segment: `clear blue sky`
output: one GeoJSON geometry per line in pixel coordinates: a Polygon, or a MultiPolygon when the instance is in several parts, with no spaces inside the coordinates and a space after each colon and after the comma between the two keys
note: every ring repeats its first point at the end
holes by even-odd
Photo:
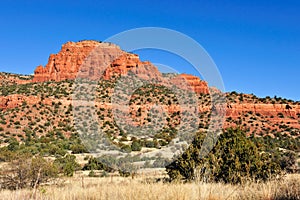
{"type": "MultiPolygon", "coordinates": [[[[300,101],[300,94],[299,90],[300,82],[300,1],[296,0],[247,0],[230,0],[160,1],[156,0],[146,1],[142,0],[120,1],[109,0],[103,1],[93,1],[89,0],[81,1],[74,0],[70,1],[42,0],[5,0],[0,2],[0,42],[1,46],[0,71],[28,74],[32,74],[35,67],[40,64],[46,65],[50,53],[57,53],[64,42],[69,41],[76,41],[84,39],[104,40],[110,36],[125,30],[140,27],[152,26],[170,28],[181,32],[193,38],[205,48],[214,60],[218,67],[224,80],[226,90],[255,94],[262,97],[275,95],[300,101]]],[[[179,66],[185,62],[170,59],[170,54],[146,51],[141,53],[141,58],[170,65],[174,65],[181,72],[185,72],[184,66],[179,66]]]]}

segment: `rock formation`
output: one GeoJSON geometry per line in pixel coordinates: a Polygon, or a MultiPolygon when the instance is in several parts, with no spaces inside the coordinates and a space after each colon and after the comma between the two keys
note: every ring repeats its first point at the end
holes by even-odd
{"type": "Polygon", "coordinates": [[[128,74],[129,71],[136,75],[140,78],[146,80],[150,80],[152,79],[157,80],[161,80],[162,76],[161,74],[155,66],[148,61],[143,62],[139,60],[139,56],[135,54],[125,53],[120,56],[115,60],[112,63],[105,71],[103,77],[105,80],[109,80],[115,76],[124,75],[128,74]]]}
{"type": "Polygon", "coordinates": [[[73,42],[68,42],[62,46],[61,51],[57,54],[51,54],[48,61],[47,65],[45,67],[39,66],[35,69],[34,74],[33,82],[56,81],[60,81],[68,79],[74,79],[76,78],[81,67],[85,62],[85,60],[95,48],[103,50],[97,56],[97,60],[98,60],[104,57],[122,52],[120,48],[115,45],[107,43],[102,43],[94,41],[82,41],[77,43],[73,42]]]}
{"type": "Polygon", "coordinates": [[[0,73],[0,85],[7,85],[20,84],[24,84],[32,82],[32,77],[28,75],[18,75],[6,73],[0,73]]]}
{"type": "MultiPolygon", "coordinates": [[[[102,43],[94,41],[82,41],[77,43],[69,42],[63,45],[59,53],[50,55],[49,60],[46,66],[38,66],[34,72],[33,81],[30,77],[26,77],[3,74],[0,77],[0,86],[22,84],[32,82],[59,81],[69,79],[71,80],[77,77],[87,77],[95,79],[101,78],[107,80],[115,79],[115,77],[127,75],[129,71],[141,78],[147,80],[154,80],[158,83],[169,80],[170,84],[174,84],[181,88],[195,91],[198,94],[209,94],[209,87],[207,83],[196,76],[185,74],[169,77],[163,76],[154,65],[147,61],[141,61],[138,55],[122,51],[118,46],[108,43],[102,43]]],[[[274,103],[250,100],[246,101],[238,100],[238,96],[231,95],[227,106],[226,115],[227,119],[224,128],[235,125],[237,120],[243,120],[243,123],[249,123],[244,127],[251,127],[250,130],[259,127],[263,127],[280,130],[279,126],[285,125],[292,128],[300,129],[300,105],[296,101],[288,105],[274,100],[274,103]]],[[[32,105],[41,101],[41,97],[37,96],[28,96],[20,94],[5,94],[2,90],[2,96],[0,96],[0,109],[8,109],[20,106],[25,102],[32,105]]],[[[199,102],[198,109],[200,113],[209,113],[212,109],[207,98],[205,102],[199,102]]],[[[165,109],[171,113],[180,110],[175,105],[169,105],[165,109]]],[[[43,99],[43,103],[51,105],[52,102],[59,99],[43,99]]],[[[105,103],[100,105],[108,108],[112,107],[109,103],[105,103]]],[[[61,101],[65,105],[72,104],[65,99],[61,101]]],[[[249,95],[249,100],[253,97],[249,95]]],[[[149,105],[141,105],[147,107],[149,105]]]]}
{"type": "Polygon", "coordinates": [[[172,79],[172,82],[179,87],[183,89],[189,89],[194,91],[198,94],[209,94],[209,88],[207,82],[200,80],[200,78],[199,77],[187,74],[181,74],[172,79]]]}
{"type": "MultiPolygon", "coordinates": [[[[68,79],[71,80],[77,77],[96,79],[102,78],[106,80],[122,75],[126,75],[130,71],[141,79],[163,81],[163,76],[153,64],[148,61],[143,62],[140,60],[138,55],[122,51],[119,46],[108,43],[102,43],[94,41],[82,41],[77,43],[71,42],[64,44],[58,54],[51,54],[47,64],[45,67],[39,66],[35,69],[34,74],[33,82],[60,81],[68,79]]],[[[186,74],[182,74],[172,79],[172,83],[182,88],[190,88],[197,93],[203,93],[208,94],[209,92],[208,86],[206,82],[199,79],[198,77],[186,74]]]]}
{"type": "Polygon", "coordinates": [[[16,107],[24,105],[22,104],[27,104],[32,105],[42,101],[45,104],[51,105],[52,100],[50,99],[42,99],[41,97],[37,96],[27,96],[18,94],[14,94],[12,95],[4,96],[0,96],[0,108],[3,109],[15,108],[16,107]]]}

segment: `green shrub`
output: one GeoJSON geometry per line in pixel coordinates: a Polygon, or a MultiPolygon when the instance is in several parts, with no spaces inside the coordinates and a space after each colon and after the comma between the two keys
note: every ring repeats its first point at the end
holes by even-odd
{"type": "Polygon", "coordinates": [[[121,148],[122,152],[129,153],[132,151],[131,147],[128,145],[123,145],[121,148]]]}
{"type": "Polygon", "coordinates": [[[101,159],[98,159],[94,157],[90,157],[87,164],[85,164],[82,170],[99,170],[110,171],[113,170],[109,167],[103,164],[100,160],[101,159]]]}
{"type": "Polygon", "coordinates": [[[76,157],[73,155],[71,155],[67,154],[67,155],[63,157],[57,158],[54,162],[62,174],[63,173],[65,176],[72,177],[75,171],[80,169],[80,165],[76,162],[76,157]]]}
{"type": "Polygon", "coordinates": [[[72,155],[73,154],[87,153],[88,152],[86,148],[83,144],[75,144],[71,146],[72,155]]]}
{"type": "Polygon", "coordinates": [[[259,150],[254,143],[250,139],[246,137],[244,132],[238,129],[229,129],[223,132],[213,148],[205,157],[201,158],[200,152],[205,136],[204,134],[198,134],[186,152],[182,154],[179,158],[166,167],[169,176],[171,180],[176,180],[181,179],[188,180],[194,180],[197,178],[202,181],[231,183],[234,184],[242,183],[249,180],[261,180],[265,181],[281,173],[280,166],[276,163],[272,162],[270,154],[261,152],[259,150]]]}
{"type": "Polygon", "coordinates": [[[137,141],[133,141],[131,147],[132,151],[140,151],[142,148],[143,147],[139,144],[141,143],[137,141]]]}
{"type": "Polygon", "coordinates": [[[13,138],[13,137],[9,139],[8,143],[9,143],[7,148],[9,149],[7,150],[14,151],[15,151],[19,149],[19,143],[16,138],[13,138]]]}
{"type": "Polygon", "coordinates": [[[93,171],[95,170],[91,170],[88,175],[90,177],[97,177],[96,173],[93,171]]]}

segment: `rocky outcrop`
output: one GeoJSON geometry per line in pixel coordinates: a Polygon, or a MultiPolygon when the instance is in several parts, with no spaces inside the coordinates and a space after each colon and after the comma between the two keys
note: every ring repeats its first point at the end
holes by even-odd
{"type": "Polygon", "coordinates": [[[37,96],[27,96],[18,94],[14,94],[12,95],[4,96],[0,96],[0,108],[3,109],[15,108],[16,107],[24,105],[22,104],[27,104],[31,105],[36,104],[39,102],[41,102],[45,104],[51,105],[52,101],[51,99],[42,99],[41,97],[37,96]]]}
{"type": "MultiPolygon", "coordinates": [[[[102,43],[94,41],[83,41],[79,42],[68,42],[63,45],[59,53],[50,55],[47,65],[45,67],[39,66],[35,69],[34,74],[33,82],[58,81],[69,79],[71,80],[77,77],[96,79],[102,78],[108,80],[121,75],[127,75],[129,71],[131,72],[140,78],[146,80],[155,80],[159,82],[164,81],[162,74],[159,71],[153,64],[147,61],[141,61],[138,55],[122,51],[117,45],[106,43],[102,43]]],[[[203,93],[208,94],[209,92],[208,86],[206,82],[199,79],[198,77],[186,74],[181,74],[171,80],[172,83],[184,89],[188,88],[193,90],[197,93],[203,93]]]]}
{"type": "MultiPolygon", "coordinates": [[[[77,43],[69,42],[63,45],[59,53],[50,55],[49,60],[46,66],[38,66],[34,73],[33,82],[56,81],[60,81],[68,79],[74,79],[78,77],[97,79],[101,78],[106,80],[110,80],[121,75],[124,76],[131,72],[140,78],[147,80],[156,80],[158,84],[161,83],[166,86],[175,85],[182,89],[186,89],[194,91],[198,94],[209,94],[210,91],[218,93],[218,90],[209,88],[208,84],[196,76],[185,74],[167,76],[163,76],[154,65],[147,61],[141,61],[138,55],[122,51],[118,46],[108,43],[102,43],[94,41],[82,41],[77,43]]],[[[285,125],[289,127],[300,129],[300,105],[294,102],[291,105],[281,104],[277,101],[274,103],[260,101],[258,100],[255,102],[251,100],[247,101],[237,100],[238,96],[232,95],[231,97],[233,101],[227,105],[226,114],[227,119],[224,125],[224,128],[233,126],[239,120],[243,121],[240,125],[251,127],[251,131],[257,128],[261,130],[266,127],[272,130],[276,129],[280,131],[279,125],[285,125]]],[[[38,97],[28,97],[20,95],[11,95],[4,97],[0,97],[1,102],[0,107],[5,109],[19,106],[26,102],[34,104],[42,100],[38,97]]],[[[212,108],[209,104],[208,98],[207,103],[203,102],[198,107],[199,113],[208,113],[214,109],[218,110],[218,114],[224,111],[218,108],[212,108]]],[[[163,109],[171,112],[176,112],[180,109],[175,106],[169,105],[163,109]]],[[[11,82],[21,84],[20,80],[13,79],[11,82]]],[[[102,106],[112,107],[108,104],[103,104],[102,106]]],[[[145,109],[149,109],[147,105],[143,105],[145,109]]],[[[24,80],[26,83],[31,80],[24,80]]],[[[1,81],[6,81],[4,77],[1,81]]]]}
{"type": "Polygon", "coordinates": [[[119,75],[125,75],[130,71],[142,78],[147,80],[152,79],[160,79],[161,74],[156,67],[149,62],[142,62],[137,55],[124,52],[116,45],[108,43],[102,43],[94,41],[84,41],[76,43],[70,42],[63,45],[61,51],[57,54],[51,54],[47,64],[45,67],[39,66],[35,69],[34,74],[33,82],[55,81],[70,80],[74,79],[77,77],[95,79],[103,78],[107,80],[119,75]]]}
{"type": "MultiPolygon", "coordinates": [[[[33,82],[56,81],[60,81],[68,79],[74,79],[76,78],[81,67],[85,62],[85,60],[96,47],[98,51],[96,60],[101,60],[101,58],[118,53],[122,52],[118,46],[108,43],[102,43],[95,41],[82,41],[77,43],[73,42],[68,42],[62,46],[61,51],[57,54],[51,54],[48,61],[47,65],[45,67],[39,66],[35,69],[34,74],[33,82]],[[98,52],[100,48],[102,52],[98,52]]],[[[84,67],[82,70],[86,70],[87,64],[84,67]]],[[[92,73],[89,70],[88,74],[92,73]]]]}
{"type": "Polygon", "coordinates": [[[162,79],[162,75],[154,65],[148,61],[143,62],[139,60],[139,56],[135,54],[125,53],[120,56],[115,60],[112,63],[105,71],[103,77],[106,81],[116,76],[123,75],[127,75],[129,71],[130,71],[141,79],[148,80],[154,79],[155,80],[160,80],[162,79]]]}
{"type": "Polygon", "coordinates": [[[300,113],[300,106],[298,105],[287,106],[287,104],[263,104],[261,103],[257,104],[245,103],[241,103],[239,104],[232,104],[228,105],[227,114],[229,116],[233,117],[237,117],[241,115],[241,114],[245,114],[251,112],[255,114],[258,113],[264,116],[268,116],[274,118],[278,118],[278,115],[283,114],[281,115],[293,118],[297,118],[297,114],[300,113]]]}
{"type": "Polygon", "coordinates": [[[207,82],[200,80],[200,78],[199,77],[187,74],[180,74],[171,80],[174,84],[183,89],[187,89],[195,91],[198,94],[209,94],[209,88],[207,82]]]}
{"type": "Polygon", "coordinates": [[[28,75],[18,75],[6,73],[0,73],[0,85],[4,85],[4,86],[16,84],[22,84],[31,83],[32,81],[32,77],[28,75]]]}
{"type": "MultiPolygon", "coordinates": [[[[229,104],[226,113],[227,118],[231,118],[235,119],[242,118],[242,116],[248,115],[252,115],[253,122],[254,121],[267,121],[274,125],[275,124],[280,124],[282,123],[287,124],[291,127],[300,129],[299,119],[300,109],[300,105],[277,104],[249,103],[240,103],[238,104],[229,104]],[[263,118],[263,120],[260,120],[256,118],[263,118]]],[[[269,128],[273,129],[275,127],[273,126],[269,128]]]]}

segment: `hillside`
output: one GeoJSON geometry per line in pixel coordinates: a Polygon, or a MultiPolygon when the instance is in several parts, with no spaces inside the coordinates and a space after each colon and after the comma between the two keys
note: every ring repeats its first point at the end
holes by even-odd
{"type": "MultiPolygon", "coordinates": [[[[198,116],[197,129],[205,131],[208,127],[212,110],[210,91],[207,83],[194,76],[185,74],[177,75],[171,75],[161,74],[155,66],[147,61],[140,61],[138,55],[125,52],[115,45],[93,41],[82,41],[78,42],[69,42],[63,45],[60,51],[56,54],[51,54],[47,66],[37,66],[33,76],[20,75],[4,73],[0,73],[0,106],[1,110],[0,123],[0,137],[4,146],[10,137],[14,137],[23,142],[29,137],[45,136],[50,134],[70,136],[79,132],[75,128],[73,112],[72,97],[75,80],[80,70],[88,70],[84,73],[98,80],[97,84],[95,105],[98,119],[101,129],[105,131],[116,144],[122,147],[136,139],[131,133],[124,132],[114,121],[111,100],[117,82],[121,75],[132,73],[145,80],[161,81],[168,77],[169,81],[180,88],[194,91],[197,101],[198,116]],[[88,56],[96,47],[101,54],[96,62],[109,63],[105,70],[94,71],[80,68],[88,56]]],[[[226,93],[226,117],[223,128],[234,127],[240,127],[247,131],[247,135],[266,136],[280,138],[284,137],[299,141],[300,135],[300,102],[274,97],[259,98],[251,94],[239,94],[235,92],[226,93]]],[[[150,125],[154,123],[148,114],[154,104],[161,105],[166,112],[166,116],[163,129],[147,142],[148,138],[140,138],[142,146],[157,147],[163,146],[169,143],[176,133],[176,128],[180,122],[180,106],[176,95],[162,84],[148,84],[136,90],[130,99],[130,114],[136,126],[150,125]]],[[[93,129],[93,124],[86,120],[85,126],[81,131],[88,129],[93,129]]]]}

